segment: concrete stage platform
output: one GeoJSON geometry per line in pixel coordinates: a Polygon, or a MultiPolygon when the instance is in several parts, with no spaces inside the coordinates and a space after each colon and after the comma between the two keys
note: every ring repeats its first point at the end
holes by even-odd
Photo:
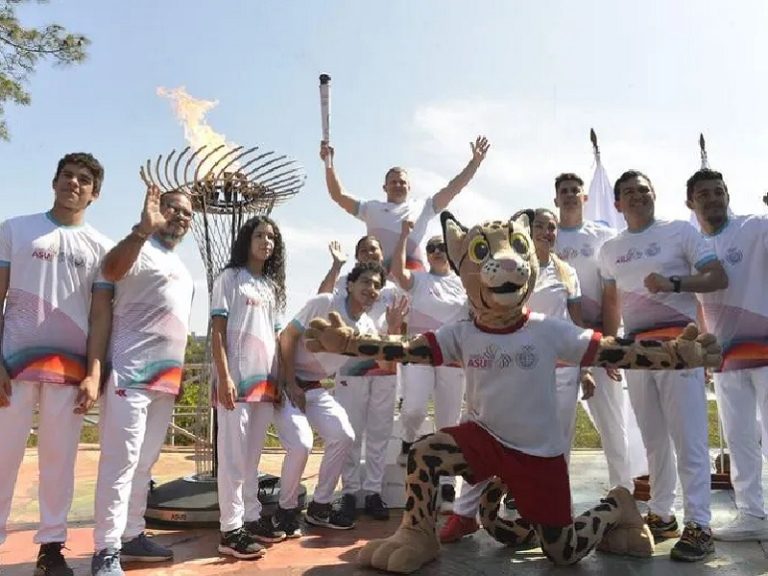
{"type": "MultiPolygon", "coordinates": [[[[383,523],[361,518],[355,530],[341,531],[306,528],[304,538],[274,545],[261,560],[239,561],[219,556],[216,551],[218,536],[217,530],[151,530],[161,542],[172,547],[176,558],[174,563],[124,565],[129,576],[200,576],[226,574],[276,576],[310,575],[314,576],[365,575],[378,572],[360,569],[355,563],[357,551],[367,540],[389,535],[399,523],[399,511],[393,511],[392,520],[383,523]]],[[[705,563],[681,564],[668,560],[672,541],[659,545],[655,557],[645,560],[634,560],[594,553],[572,568],[556,568],[536,550],[516,553],[497,543],[481,531],[457,544],[445,545],[438,560],[423,568],[416,574],[441,576],[571,574],[580,576],[603,575],[725,575],[754,576],[768,574],[768,542],[716,543],[716,554],[705,563]]],[[[0,550],[0,575],[5,576],[32,576],[37,548],[32,542],[37,521],[37,451],[28,449],[19,476],[10,522],[10,535],[0,550]]],[[[89,576],[92,550],[93,499],[98,453],[96,447],[82,446],[78,457],[76,494],[70,518],[71,530],[65,553],[77,576],[89,576]]],[[[577,511],[594,504],[607,488],[607,472],[602,452],[574,451],[571,463],[573,500],[577,511]]],[[[155,479],[162,482],[195,471],[191,452],[175,451],[163,453],[155,471],[155,479]]],[[[735,513],[732,492],[713,491],[713,520],[718,521],[735,513]]],[[[312,454],[303,481],[311,494],[314,487],[321,454],[312,454]]],[[[262,467],[265,472],[278,474],[282,456],[279,451],[264,454],[262,467]]],[[[768,472],[764,476],[764,488],[768,491],[768,472]]],[[[390,469],[387,474],[396,477],[399,470],[390,469]]]]}

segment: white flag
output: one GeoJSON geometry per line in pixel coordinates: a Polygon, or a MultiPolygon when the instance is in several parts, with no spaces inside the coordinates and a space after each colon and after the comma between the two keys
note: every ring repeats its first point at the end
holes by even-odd
{"type": "Polygon", "coordinates": [[[624,219],[614,206],[614,198],[613,187],[601,162],[598,155],[596,163],[595,171],[589,188],[588,199],[584,207],[584,219],[598,222],[608,226],[618,231],[625,229],[626,225],[624,219]]]}

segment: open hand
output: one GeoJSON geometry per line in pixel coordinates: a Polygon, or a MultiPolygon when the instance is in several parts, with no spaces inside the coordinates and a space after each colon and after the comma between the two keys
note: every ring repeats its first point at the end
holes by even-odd
{"type": "Polygon", "coordinates": [[[336,240],[332,240],[329,244],[328,248],[333,260],[333,263],[339,266],[343,265],[349,258],[348,254],[344,251],[340,242],[336,240]]]}
{"type": "Polygon", "coordinates": [[[485,158],[490,146],[488,139],[484,136],[478,136],[474,143],[470,143],[471,148],[472,152],[472,161],[479,165],[485,158]]]}
{"type": "Polygon", "coordinates": [[[305,338],[305,345],[308,350],[313,353],[322,352],[327,352],[340,354],[346,351],[347,345],[354,332],[353,329],[345,324],[337,312],[331,312],[328,316],[328,320],[321,318],[316,318],[310,321],[309,326],[304,334],[305,338]]]}
{"type": "Polygon", "coordinates": [[[228,410],[234,410],[237,397],[237,389],[231,378],[227,378],[224,382],[218,382],[217,389],[218,404],[228,410]]]}
{"type": "Polygon", "coordinates": [[[596,385],[593,375],[589,371],[584,371],[581,375],[581,383],[582,395],[581,400],[587,400],[594,396],[596,385]]]}
{"type": "Polygon", "coordinates": [[[401,297],[395,298],[386,310],[386,321],[389,333],[392,334],[400,334],[402,325],[404,323],[409,311],[409,301],[406,295],[401,297]]]}
{"type": "Polygon", "coordinates": [[[158,186],[151,182],[146,176],[142,168],[140,175],[147,187],[143,209],[139,226],[139,231],[146,235],[150,235],[159,230],[166,225],[167,221],[160,208],[161,200],[161,192],[158,186]]]}

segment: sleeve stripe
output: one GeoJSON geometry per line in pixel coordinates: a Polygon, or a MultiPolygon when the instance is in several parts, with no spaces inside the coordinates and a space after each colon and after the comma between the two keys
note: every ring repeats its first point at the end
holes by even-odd
{"type": "Polygon", "coordinates": [[[99,290],[114,290],[114,283],[108,282],[104,281],[106,282],[94,282],[93,286],[92,287],[92,291],[99,290]]]}
{"type": "Polygon", "coordinates": [[[423,334],[426,339],[430,348],[433,358],[433,365],[438,366],[442,365],[444,361],[441,349],[436,339],[434,332],[427,332],[423,334]]]}
{"type": "Polygon", "coordinates": [[[718,260],[716,255],[712,254],[709,255],[704,257],[697,262],[696,262],[694,266],[696,269],[700,269],[704,266],[714,261],[718,260]]]}
{"type": "Polygon", "coordinates": [[[212,317],[222,317],[227,318],[228,316],[228,311],[224,309],[216,308],[218,309],[212,309],[210,313],[211,318],[212,317]]]}
{"type": "Polygon", "coordinates": [[[289,325],[293,326],[297,329],[302,333],[306,330],[305,329],[303,325],[296,319],[294,319],[289,322],[289,325]]]}
{"type": "Polygon", "coordinates": [[[3,268],[9,268],[11,265],[10,261],[0,260],[0,267],[3,268]]]}
{"type": "Polygon", "coordinates": [[[595,360],[599,346],[601,340],[603,336],[601,332],[594,331],[587,348],[582,358],[580,365],[583,366],[592,366],[595,360]]]}

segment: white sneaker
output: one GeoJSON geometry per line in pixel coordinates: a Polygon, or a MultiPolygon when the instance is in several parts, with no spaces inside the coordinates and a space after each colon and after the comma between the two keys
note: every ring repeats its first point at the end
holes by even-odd
{"type": "Polygon", "coordinates": [[[737,541],[768,540],[768,519],[756,517],[743,512],[739,511],[736,517],[729,522],[718,527],[713,527],[713,536],[715,540],[726,541],[737,541]]]}

